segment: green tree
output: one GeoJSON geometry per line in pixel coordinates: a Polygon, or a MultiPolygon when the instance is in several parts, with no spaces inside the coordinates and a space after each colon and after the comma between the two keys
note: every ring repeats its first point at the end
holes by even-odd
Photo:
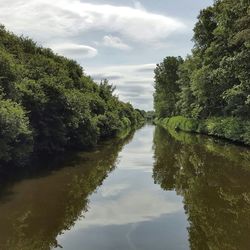
{"type": "Polygon", "coordinates": [[[178,93],[180,89],[178,83],[179,78],[178,73],[179,66],[183,63],[183,59],[180,57],[166,57],[162,63],[158,64],[155,70],[155,83],[154,104],[156,115],[159,117],[163,117],[172,116],[177,113],[176,104],[178,100],[178,93]]]}
{"type": "Polygon", "coordinates": [[[177,67],[170,67],[176,59],[172,57],[167,57],[162,64],[157,65],[155,72],[155,90],[154,99],[155,109],[157,117],[164,117],[177,115],[181,114],[187,117],[205,119],[211,117],[236,117],[244,120],[250,117],[250,86],[249,81],[250,77],[249,64],[250,56],[249,52],[250,44],[250,31],[249,27],[250,21],[249,15],[250,11],[249,6],[249,0],[216,0],[213,5],[201,11],[194,29],[194,47],[191,55],[186,58],[183,63],[176,63],[177,67]]]}
{"type": "Polygon", "coordinates": [[[32,151],[33,143],[32,131],[31,131],[28,119],[25,112],[22,107],[18,104],[10,100],[4,100],[0,98],[0,164],[2,163],[13,162],[17,161],[21,164],[23,164],[29,155],[32,151]]]}
{"type": "MultiPolygon", "coordinates": [[[[52,155],[70,148],[84,149],[95,145],[100,138],[114,136],[122,130],[136,126],[139,122],[143,120],[142,114],[135,110],[132,105],[123,103],[114,94],[114,87],[105,80],[99,84],[95,83],[91,77],[85,75],[83,69],[77,62],[58,55],[54,54],[52,50],[37,46],[35,42],[28,38],[15,36],[15,35],[5,30],[3,26],[0,26],[0,87],[1,103],[6,106],[1,106],[2,123],[3,123],[0,133],[5,133],[2,137],[2,156],[7,162],[15,159],[13,152],[21,148],[19,144],[23,146],[28,139],[28,134],[33,140],[33,154],[42,153],[52,155]],[[16,126],[16,130],[8,130],[5,121],[12,121],[16,126]],[[20,140],[14,138],[25,137],[26,139],[20,140]],[[15,116],[18,121],[14,121],[15,116]]],[[[24,151],[21,155],[26,158],[31,154],[28,150],[26,156],[24,151]]]]}

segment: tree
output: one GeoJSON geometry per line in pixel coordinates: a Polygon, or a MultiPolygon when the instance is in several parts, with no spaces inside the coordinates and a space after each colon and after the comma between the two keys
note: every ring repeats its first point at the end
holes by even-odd
{"type": "Polygon", "coordinates": [[[32,151],[33,147],[33,138],[28,119],[25,112],[22,107],[18,104],[10,100],[3,100],[0,96],[0,158],[0,164],[5,164],[5,163],[18,161],[21,165],[25,163],[25,161],[29,155],[32,151]]]}
{"type": "Polygon", "coordinates": [[[211,117],[235,117],[243,119],[250,118],[250,83],[249,64],[250,56],[249,52],[250,42],[250,35],[249,0],[216,0],[213,5],[201,11],[194,29],[194,33],[193,40],[195,44],[191,55],[186,58],[184,62],[174,63],[177,59],[173,57],[168,57],[160,64],[155,68],[155,90],[154,99],[156,114],[158,118],[182,114],[187,117],[205,119],[211,117]]]}
{"type": "MultiPolygon", "coordinates": [[[[18,158],[29,158],[30,154],[56,154],[70,148],[84,149],[95,145],[100,138],[114,136],[120,131],[126,128],[135,126],[143,119],[141,114],[130,105],[122,102],[114,94],[114,87],[105,80],[99,84],[95,83],[91,77],[85,75],[81,66],[76,62],[55,54],[51,50],[37,46],[31,39],[17,36],[5,30],[3,26],[0,26],[0,121],[1,149],[0,164],[2,158],[5,162],[14,160],[18,158]],[[31,145],[31,150],[24,150],[20,154],[21,145],[31,145]]],[[[13,161],[18,165],[18,161],[13,161]]]]}
{"type": "Polygon", "coordinates": [[[155,85],[154,104],[156,115],[160,117],[174,116],[177,112],[176,107],[176,103],[178,99],[178,93],[180,89],[177,81],[179,80],[178,71],[179,66],[183,63],[183,59],[180,57],[166,57],[161,64],[157,64],[155,71],[155,85]]]}

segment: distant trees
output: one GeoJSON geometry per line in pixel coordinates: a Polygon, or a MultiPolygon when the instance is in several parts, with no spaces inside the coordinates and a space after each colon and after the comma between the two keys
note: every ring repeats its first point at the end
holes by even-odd
{"type": "Polygon", "coordinates": [[[178,57],[166,57],[163,62],[156,67],[155,74],[155,85],[154,104],[157,116],[162,117],[178,115],[195,118],[205,118],[213,116],[222,116],[226,117],[230,116],[245,119],[250,117],[250,70],[249,66],[250,58],[250,35],[249,0],[217,0],[213,6],[201,11],[194,29],[194,38],[195,45],[191,55],[187,57],[184,61],[178,57]]]}
{"type": "Polygon", "coordinates": [[[75,148],[82,149],[96,144],[100,138],[113,136],[126,127],[131,127],[143,121],[142,113],[134,109],[131,104],[122,102],[113,94],[114,88],[106,80],[99,85],[83,73],[82,67],[74,61],[55,54],[50,50],[38,46],[30,39],[16,36],[8,32],[1,25],[0,30],[0,139],[0,164],[13,161],[17,162],[17,157],[20,163],[33,152],[51,154],[61,152],[67,148],[75,148]]]}
{"type": "Polygon", "coordinates": [[[147,120],[147,121],[151,121],[151,122],[156,118],[155,113],[155,112],[151,110],[152,111],[147,111],[145,115],[145,116],[147,120]]]}

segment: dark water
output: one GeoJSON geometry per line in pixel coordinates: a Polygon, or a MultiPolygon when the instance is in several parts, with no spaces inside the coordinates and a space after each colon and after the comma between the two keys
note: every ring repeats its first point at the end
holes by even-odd
{"type": "Polygon", "coordinates": [[[62,163],[58,163],[58,168],[31,175],[19,180],[11,181],[2,187],[0,194],[0,250],[15,250],[57,249],[76,250],[180,250],[184,249],[241,250],[250,249],[250,150],[246,148],[229,144],[209,138],[180,133],[170,132],[148,125],[124,139],[117,139],[104,143],[91,152],[80,153],[70,157],[62,163]]]}

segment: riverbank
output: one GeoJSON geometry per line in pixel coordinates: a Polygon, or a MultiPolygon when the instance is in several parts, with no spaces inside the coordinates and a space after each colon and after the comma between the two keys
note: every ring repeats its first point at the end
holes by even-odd
{"type": "Polygon", "coordinates": [[[157,119],[154,121],[156,125],[159,125],[167,129],[168,128],[176,130],[180,130],[186,132],[203,134],[207,135],[221,138],[229,140],[234,142],[241,143],[245,145],[250,146],[250,121],[247,121],[237,118],[230,117],[226,118],[216,117],[203,120],[192,119],[181,116],[176,116],[174,117],[161,119],[157,119]]]}

